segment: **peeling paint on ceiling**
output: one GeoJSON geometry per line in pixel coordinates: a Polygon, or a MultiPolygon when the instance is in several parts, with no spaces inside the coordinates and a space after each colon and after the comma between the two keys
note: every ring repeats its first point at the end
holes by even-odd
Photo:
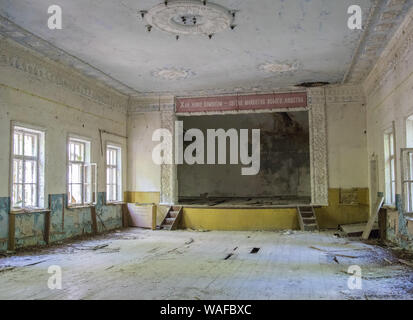
{"type": "Polygon", "coordinates": [[[84,73],[106,83],[127,94],[146,93],[185,95],[189,93],[202,92],[218,94],[237,91],[270,91],[279,88],[287,88],[299,83],[316,81],[320,82],[339,83],[346,78],[353,83],[363,78],[393,33],[412,4],[412,0],[357,0],[363,11],[363,19],[370,22],[366,30],[351,30],[347,28],[348,7],[354,4],[354,0],[213,0],[218,4],[238,11],[234,23],[238,26],[233,30],[227,30],[215,35],[210,41],[207,37],[196,35],[182,35],[178,42],[173,35],[154,29],[148,34],[139,10],[147,10],[159,4],[161,0],[128,0],[114,1],[92,0],[56,0],[52,3],[59,5],[63,8],[63,30],[48,30],[47,24],[49,0],[0,0],[0,33],[75,68],[84,73]],[[288,72],[282,71],[287,69],[286,65],[293,67],[288,72]],[[12,28],[12,23],[22,28],[12,28]]]}

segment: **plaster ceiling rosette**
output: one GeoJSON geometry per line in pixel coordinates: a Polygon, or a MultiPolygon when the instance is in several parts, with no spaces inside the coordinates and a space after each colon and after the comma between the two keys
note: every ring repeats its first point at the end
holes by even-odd
{"type": "Polygon", "coordinates": [[[166,5],[162,3],[150,9],[145,16],[145,19],[148,24],[162,31],[177,35],[210,35],[218,33],[230,28],[234,20],[234,14],[228,9],[222,6],[212,3],[194,0],[177,0],[175,1],[168,1],[166,5]]]}

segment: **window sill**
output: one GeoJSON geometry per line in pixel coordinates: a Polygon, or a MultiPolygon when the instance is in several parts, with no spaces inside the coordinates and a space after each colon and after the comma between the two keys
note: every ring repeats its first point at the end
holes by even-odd
{"type": "Polygon", "coordinates": [[[126,204],[126,202],[120,201],[109,201],[111,202],[106,202],[105,205],[110,206],[121,205],[126,204]]]}
{"type": "Polygon", "coordinates": [[[88,205],[68,205],[66,206],[68,210],[69,209],[78,209],[87,208],[91,208],[96,206],[96,204],[92,204],[88,205]]]}
{"type": "Polygon", "coordinates": [[[47,213],[52,211],[49,209],[36,208],[34,209],[15,209],[10,211],[10,214],[14,215],[23,214],[40,213],[47,213]]]}
{"type": "Polygon", "coordinates": [[[384,209],[395,210],[397,209],[395,205],[391,204],[383,204],[383,207],[384,209]]]}
{"type": "Polygon", "coordinates": [[[413,213],[409,213],[405,214],[405,216],[406,220],[411,221],[413,221],[413,213]]]}

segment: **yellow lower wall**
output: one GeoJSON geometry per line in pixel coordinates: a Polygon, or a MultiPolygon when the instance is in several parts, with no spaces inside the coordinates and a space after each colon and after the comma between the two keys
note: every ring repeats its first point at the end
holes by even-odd
{"type": "Polygon", "coordinates": [[[367,222],[369,218],[369,188],[358,188],[358,197],[359,205],[346,205],[340,204],[340,189],[329,189],[329,206],[327,207],[316,208],[315,211],[318,223],[321,229],[336,228],[342,224],[347,224],[367,222]]]}
{"type": "Polygon", "coordinates": [[[256,209],[247,209],[193,208],[184,208],[181,227],[199,230],[223,230],[227,231],[256,230],[269,231],[287,229],[299,229],[299,224],[296,209],[292,208],[256,209]]]}
{"type": "MultiPolygon", "coordinates": [[[[297,210],[294,208],[257,208],[241,209],[219,208],[192,208],[184,207],[182,222],[180,227],[183,228],[210,230],[261,230],[265,231],[291,229],[299,229],[297,210]]],[[[357,191],[359,205],[344,205],[340,203],[340,189],[329,189],[329,206],[315,209],[318,223],[321,229],[337,228],[341,224],[347,224],[365,222],[369,219],[369,189],[360,187],[357,191]]],[[[169,207],[159,205],[160,192],[125,192],[125,201],[132,203],[155,203],[157,206],[157,225],[161,223],[169,207]]]]}
{"type": "Polygon", "coordinates": [[[148,203],[152,203],[159,204],[160,200],[160,192],[136,192],[128,191],[124,193],[125,201],[125,202],[132,203],[141,203],[139,204],[148,203]]]}
{"type": "MultiPolygon", "coordinates": [[[[296,208],[282,208],[262,209],[258,208],[244,209],[208,208],[184,208],[181,228],[212,230],[261,230],[265,231],[291,229],[292,230],[299,229],[298,215],[296,208]]],[[[357,191],[359,205],[344,205],[340,203],[340,189],[329,189],[329,206],[315,209],[318,224],[321,229],[335,229],[341,224],[348,224],[366,222],[369,217],[369,192],[367,188],[359,188],[357,191]]]]}

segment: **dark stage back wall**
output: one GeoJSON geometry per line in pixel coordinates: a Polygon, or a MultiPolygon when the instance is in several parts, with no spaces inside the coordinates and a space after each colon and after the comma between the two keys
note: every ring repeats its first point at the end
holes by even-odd
{"type": "MultiPolygon", "coordinates": [[[[259,174],[254,176],[241,176],[242,164],[234,165],[229,165],[229,138],[227,144],[227,165],[190,165],[184,164],[178,166],[178,185],[180,197],[198,197],[202,194],[208,193],[208,197],[264,197],[281,196],[310,197],[311,193],[310,178],[309,131],[308,112],[276,113],[263,113],[236,115],[198,116],[181,117],[180,120],[184,121],[184,130],[195,128],[201,129],[206,139],[206,129],[221,129],[227,130],[231,128],[242,129],[261,129],[261,157],[259,174]]],[[[206,140],[205,142],[205,154],[206,152],[206,140]]],[[[188,141],[185,145],[191,144],[188,141]]]]}

